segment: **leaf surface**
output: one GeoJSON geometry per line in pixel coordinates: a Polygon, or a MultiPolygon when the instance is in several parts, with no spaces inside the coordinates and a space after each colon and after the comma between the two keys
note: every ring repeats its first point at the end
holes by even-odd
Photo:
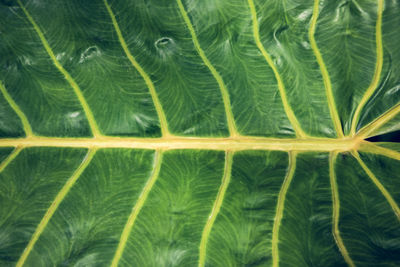
{"type": "Polygon", "coordinates": [[[396,134],[400,128],[400,49],[400,6],[398,0],[335,1],[185,0],[98,0],[92,1],[4,0],[0,5],[0,266],[345,266],[400,266],[400,148],[396,134]]]}

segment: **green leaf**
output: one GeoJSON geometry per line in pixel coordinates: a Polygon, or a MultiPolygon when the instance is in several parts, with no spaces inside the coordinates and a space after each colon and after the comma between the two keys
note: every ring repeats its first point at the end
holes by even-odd
{"type": "Polygon", "coordinates": [[[396,0],[333,1],[261,0],[94,0],[90,1],[34,0],[0,0],[0,266],[336,266],[400,266],[400,147],[396,133],[400,128],[400,15],[400,3],[396,0]],[[387,142],[373,143],[384,134],[387,142]]]}

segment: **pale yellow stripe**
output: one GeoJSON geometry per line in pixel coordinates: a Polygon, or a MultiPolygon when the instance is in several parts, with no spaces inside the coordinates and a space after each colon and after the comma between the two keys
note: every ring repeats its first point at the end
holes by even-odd
{"type": "Polygon", "coordinates": [[[229,93],[225,85],[221,76],[220,75],[208,59],[205,54],[201,47],[190,19],[183,5],[181,0],[177,0],[178,5],[182,16],[189,30],[195,47],[199,55],[214,77],[217,82],[219,86],[222,97],[228,125],[230,136],[234,137],[240,135],[237,130],[234,118],[232,111],[230,102],[229,93]]]}
{"type": "Polygon", "coordinates": [[[7,158],[0,163],[0,173],[7,167],[10,162],[11,162],[16,158],[23,148],[21,147],[16,147],[7,157],[7,158]]]}
{"type": "Polygon", "coordinates": [[[101,135],[99,130],[95,119],[90,108],[85,99],[78,85],[67,71],[63,67],[58,61],[47,41],[44,35],[38,26],[29,13],[23,5],[20,0],[17,0],[18,3],[35,30],[39,37],[45,49],[52,60],[54,64],[57,68],[64,76],[64,77],[68,82],[73,89],[78,99],[82,106],[88,120],[92,133],[94,137],[100,137],[101,135]]]}
{"type": "Polygon", "coordinates": [[[120,43],[127,57],[131,63],[143,78],[148,88],[154,104],[157,114],[159,118],[161,131],[163,136],[171,136],[170,132],[169,132],[167,120],[162,106],[157,94],[155,87],[149,76],[136,60],[130,51],[127,45],[117,22],[114,14],[110,6],[106,0],[103,1],[109,14],[111,18],[113,25],[118,37],[120,43]]]}
{"type": "Polygon", "coordinates": [[[400,153],[387,148],[381,147],[372,143],[371,143],[364,141],[360,144],[359,148],[359,152],[360,151],[368,153],[379,154],[389,158],[395,159],[400,161],[400,153]]]}
{"type": "Polygon", "coordinates": [[[218,150],[230,150],[234,151],[245,150],[276,150],[289,151],[293,150],[304,151],[330,151],[334,150],[347,151],[354,149],[359,144],[359,140],[345,139],[331,139],[327,138],[303,139],[285,139],[254,137],[236,139],[234,138],[200,138],[196,137],[156,138],[130,138],[108,137],[96,139],[92,138],[68,138],[46,137],[33,137],[31,138],[18,138],[0,139],[0,147],[14,147],[18,146],[27,147],[81,147],[85,148],[89,147],[106,148],[130,148],[153,149],[195,149],[218,150]]]}
{"type": "Polygon", "coordinates": [[[374,132],[374,131],[388,122],[396,116],[400,111],[400,103],[397,103],[395,106],[373,121],[367,125],[362,128],[357,134],[358,137],[363,139],[368,138],[370,134],[374,132]]]}
{"type": "Polygon", "coordinates": [[[355,266],[346,248],[340,235],[339,226],[340,207],[339,194],[338,192],[335,171],[335,165],[337,156],[337,152],[331,152],[329,158],[329,171],[331,188],[332,198],[333,212],[332,216],[333,224],[333,235],[337,245],[345,261],[349,266],[354,267],[355,266]]]}
{"type": "Polygon", "coordinates": [[[91,161],[96,152],[96,149],[90,149],[80,165],[62,188],[57,195],[41,220],[31,238],[27,246],[24,250],[15,267],[22,267],[28,257],[34,246],[58,207],[70,190],[82,173],[84,171],[91,161]]]}
{"type": "Polygon", "coordinates": [[[331,117],[338,137],[343,138],[344,136],[342,126],[339,117],[334,97],[333,93],[332,88],[330,77],[326,67],[322,56],[320,52],[314,37],[315,33],[317,20],[319,15],[319,0],[314,0],[313,14],[312,17],[309,32],[309,38],[311,46],[316,58],[320,68],[324,83],[329,108],[331,117]]]}
{"type": "Polygon", "coordinates": [[[297,153],[292,151],[289,155],[289,165],[287,174],[282,185],[281,189],[279,193],[277,205],[275,218],[272,233],[272,251],[273,267],[279,267],[279,250],[278,246],[279,240],[279,231],[283,215],[285,200],[288,189],[290,185],[295,172],[296,166],[296,159],[297,153]]]}
{"type": "Polygon", "coordinates": [[[26,136],[29,137],[34,135],[32,131],[31,127],[27,118],[25,115],[16,103],[9,94],[2,82],[0,80],[0,90],[5,98],[6,100],[21,120],[23,127],[26,136]]]}
{"type": "Polygon", "coordinates": [[[283,106],[287,116],[292,126],[295,131],[297,136],[303,138],[307,137],[307,135],[302,129],[292,109],[291,108],[287,98],[285,88],[283,82],[277,69],[270,56],[265,49],[261,42],[259,32],[259,27],[257,19],[257,14],[255,6],[253,0],[248,0],[248,2],[252,16],[253,26],[253,32],[255,41],[257,46],[261,52],[267,62],[273,71],[277,81],[278,87],[282,101],[283,106]]]}
{"type": "Polygon", "coordinates": [[[354,136],[356,134],[356,130],[357,124],[359,120],[360,114],[367,101],[368,101],[377,88],[379,83],[382,70],[383,62],[383,56],[382,33],[382,16],[384,5],[384,0],[378,0],[378,4],[376,28],[376,62],[374,75],[372,80],[370,84],[357,107],[352,120],[351,130],[350,134],[354,136]]]}
{"type": "Polygon", "coordinates": [[[205,266],[206,255],[207,249],[207,245],[210,233],[216,218],[219,212],[223,202],[226,191],[230,182],[231,176],[232,165],[233,157],[233,152],[227,151],[225,155],[225,163],[224,172],[221,184],[215,201],[211,212],[209,215],[207,222],[203,230],[199,250],[199,262],[198,266],[201,267],[205,266]]]}
{"type": "Polygon", "coordinates": [[[112,267],[117,267],[121,258],[127,242],[138,215],[140,212],[153,186],[158,178],[161,167],[163,152],[161,151],[156,151],[153,171],[151,175],[133,208],[121,235],[119,243],[111,264],[112,267]]]}
{"type": "Polygon", "coordinates": [[[390,205],[398,219],[399,221],[400,219],[400,210],[397,204],[394,200],[392,196],[390,194],[377,178],[361,159],[357,151],[353,151],[352,153],[353,155],[357,160],[363,169],[367,174],[369,177],[380,191],[390,205]]]}

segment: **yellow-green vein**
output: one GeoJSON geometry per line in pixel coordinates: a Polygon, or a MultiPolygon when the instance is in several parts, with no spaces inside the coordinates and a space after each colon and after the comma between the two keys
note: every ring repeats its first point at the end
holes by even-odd
{"type": "Polygon", "coordinates": [[[379,146],[369,142],[363,141],[360,145],[358,149],[358,151],[360,151],[368,153],[379,154],[389,158],[395,159],[400,161],[400,153],[396,151],[382,147],[379,146]]]}
{"type": "Polygon", "coordinates": [[[279,237],[279,231],[284,208],[285,200],[287,192],[293,178],[296,167],[296,160],[297,152],[289,152],[289,165],[287,174],[284,180],[281,188],[279,194],[277,203],[276,212],[272,233],[272,242],[271,240],[272,251],[273,267],[279,267],[279,251],[278,247],[279,237]]]}
{"type": "Polygon", "coordinates": [[[117,22],[114,14],[107,0],[103,0],[109,15],[112,21],[112,23],[116,32],[120,43],[127,57],[136,70],[137,70],[142,77],[146,84],[148,88],[159,119],[161,131],[163,136],[167,137],[171,135],[169,131],[166,117],[163,108],[159,99],[154,85],[149,76],[136,60],[134,56],[131,53],[127,45],[117,22]]]}
{"type": "Polygon", "coordinates": [[[248,0],[249,5],[252,17],[253,27],[253,32],[255,41],[258,48],[273,71],[276,79],[282,102],[285,112],[292,126],[295,131],[297,136],[303,138],[308,136],[302,129],[289,103],[287,98],[285,89],[284,84],[277,69],[270,56],[267,52],[262,44],[260,39],[259,28],[257,18],[257,13],[255,5],[253,0],[248,0]]]}
{"type": "Polygon", "coordinates": [[[390,194],[377,178],[361,159],[358,152],[354,150],[355,151],[352,151],[353,156],[356,158],[360,165],[368,176],[386,199],[389,204],[393,210],[398,219],[400,220],[400,210],[397,204],[394,200],[390,194]]]}
{"type": "Polygon", "coordinates": [[[181,0],[177,0],[180,12],[190,32],[192,39],[194,45],[199,55],[214,77],[217,82],[219,86],[223,101],[227,121],[230,134],[231,137],[239,136],[235,122],[232,110],[228,91],[221,76],[220,75],[208,59],[205,54],[201,47],[199,42],[195,31],[188,15],[183,5],[181,0]]]}
{"type": "Polygon", "coordinates": [[[339,194],[338,192],[335,171],[335,165],[337,156],[337,152],[331,152],[329,158],[329,172],[331,188],[333,210],[332,211],[333,235],[336,243],[346,263],[351,267],[355,267],[354,263],[350,257],[346,248],[340,235],[339,226],[340,205],[339,194]]]}
{"type": "Polygon", "coordinates": [[[125,248],[128,238],[131,232],[137,217],[141,210],[153,186],[158,178],[161,166],[163,151],[156,151],[155,155],[154,166],[152,173],[146,184],[143,189],[136,203],[133,208],[121,235],[117,249],[115,253],[112,261],[111,266],[114,267],[118,266],[118,264],[125,248]]]}
{"type": "Polygon", "coordinates": [[[316,25],[319,14],[319,0],[314,0],[313,14],[312,17],[309,30],[309,38],[311,46],[316,58],[320,68],[323,79],[331,117],[338,137],[343,138],[344,136],[342,126],[339,117],[334,97],[332,90],[332,87],[330,77],[326,67],[322,56],[320,52],[314,37],[316,29],[316,25]]]}
{"type": "Polygon", "coordinates": [[[231,176],[232,165],[233,157],[233,153],[230,151],[226,151],[225,156],[225,161],[224,172],[221,184],[216,198],[214,202],[213,207],[207,221],[202,233],[199,249],[199,262],[198,266],[200,267],[205,266],[208,239],[212,229],[213,225],[222,205],[226,191],[230,182],[231,176]]]}
{"type": "Polygon", "coordinates": [[[383,57],[382,34],[382,16],[384,5],[384,0],[378,0],[377,17],[376,27],[375,31],[376,45],[376,59],[375,70],[374,75],[370,84],[357,107],[352,120],[351,131],[350,135],[356,135],[356,129],[359,119],[361,111],[367,102],[375,91],[379,83],[382,70],[383,62],[383,57]]]}
{"type": "Polygon", "coordinates": [[[7,157],[7,158],[3,160],[0,164],[0,174],[8,165],[8,164],[16,158],[23,148],[21,147],[16,147],[7,157]]]}
{"type": "Polygon", "coordinates": [[[374,133],[372,132],[382,126],[393,118],[399,113],[400,113],[400,102],[393,107],[387,111],[382,115],[367,125],[362,128],[357,134],[357,136],[363,139],[369,137],[369,134],[374,133]]]}
{"type": "Polygon", "coordinates": [[[53,201],[38,225],[29,242],[19,259],[15,267],[22,267],[24,264],[35,244],[44,230],[50,220],[54,214],[60,204],[64,199],[67,194],[86,168],[88,166],[96,152],[96,149],[90,149],[80,165],[75,171],[62,188],[57,195],[53,201]]]}
{"type": "Polygon", "coordinates": [[[33,136],[33,134],[32,129],[26,116],[19,107],[9,94],[4,85],[0,80],[0,90],[5,98],[6,100],[21,120],[23,128],[27,137],[32,136],[33,136]]]}
{"type": "Polygon", "coordinates": [[[57,69],[64,75],[64,77],[73,89],[84,111],[91,129],[92,133],[94,137],[100,137],[102,136],[98,128],[96,121],[88,104],[81,90],[78,85],[72,77],[64,68],[58,61],[46,39],[43,33],[32,17],[23,5],[20,0],[16,0],[31,24],[38,35],[46,51],[52,60],[57,69]]]}

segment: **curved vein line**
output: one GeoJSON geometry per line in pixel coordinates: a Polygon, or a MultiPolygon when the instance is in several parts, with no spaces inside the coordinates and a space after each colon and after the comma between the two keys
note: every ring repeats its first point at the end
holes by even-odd
{"type": "Polygon", "coordinates": [[[223,202],[224,196],[230,182],[231,177],[232,163],[233,153],[228,150],[225,154],[225,161],[224,172],[221,184],[211,212],[209,215],[207,222],[204,228],[202,233],[201,240],[199,248],[199,262],[198,266],[201,267],[205,266],[205,264],[207,245],[210,233],[216,218],[219,212],[223,202]]]}
{"type": "Polygon", "coordinates": [[[284,206],[286,195],[290,185],[295,172],[296,166],[296,159],[297,153],[292,151],[289,155],[289,165],[287,174],[284,180],[279,193],[278,200],[276,208],[276,213],[272,233],[272,242],[271,240],[272,251],[273,267],[279,267],[279,251],[278,247],[279,239],[279,231],[282,217],[283,217],[284,206]]]}
{"type": "Polygon", "coordinates": [[[359,148],[359,152],[360,151],[368,153],[379,154],[392,159],[399,160],[400,162],[400,153],[396,151],[394,151],[390,149],[384,148],[374,144],[367,142],[363,141],[365,142],[362,142],[359,148]]]}
{"type": "Polygon", "coordinates": [[[6,100],[15,112],[20,119],[23,126],[24,131],[26,136],[29,137],[34,135],[32,131],[32,129],[26,116],[22,110],[21,110],[17,104],[12,98],[11,96],[6,89],[3,83],[0,80],[0,90],[5,98],[6,100]]]}
{"type": "Polygon", "coordinates": [[[84,111],[86,116],[93,135],[94,137],[98,137],[102,136],[98,128],[97,123],[88,104],[85,99],[81,90],[78,85],[72,77],[64,68],[58,61],[46,39],[43,33],[38,26],[29,13],[23,5],[20,0],[16,0],[31,24],[38,35],[46,51],[50,57],[56,67],[64,76],[64,77],[73,89],[84,111]]]}
{"type": "Polygon", "coordinates": [[[387,111],[382,115],[376,119],[372,122],[362,128],[356,135],[364,139],[368,137],[370,133],[379,128],[396,116],[400,111],[400,102],[393,107],[387,111]]]}
{"type": "Polygon", "coordinates": [[[16,147],[7,157],[7,158],[0,163],[0,174],[8,165],[8,164],[14,160],[22,150],[24,148],[20,147],[16,147]]]}
{"type": "Polygon", "coordinates": [[[361,111],[365,105],[377,88],[379,83],[382,70],[383,62],[383,57],[382,34],[382,16],[384,4],[384,0],[378,0],[378,8],[377,13],[378,13],[375,32],[376,38],[376,62],[374,75],[372,80],[369,86],[363,96],[359,104],[358,105],[352,120],[351,131],[351,135],[356,135],[356,129],[359,119],[361,111]]]}
{"type": "Polygon", "coordinates": [[[205,54],[201,47],[199,42],[195,31],[188,15],[183,5],[181,0],[176,0],[179,7],[180,12],[190,32],[192,39],[194,45],[199,55],[214,77],[217,82],[219,86],[223,101],[229,131],[231,136],[240,136],[240,134],[238,133],[231,107],[231,105],[228,91],[221,76],[208,59],[205,54]]]}
{"type": "Polygon", "coordinates": [[[59,192],[53,201],[38,225],[29,242],[19,259],[15,267],[22,267],[24,264],[35,244],[44,230],[50,220],[54,214],[58,207],[70,190],[75,183],[89,164],[95,154],[97,149],[90,149],[83,160],[80,165],[68,180],[59,192]]]}
{"type": "Polygon", "coordinates": [[[331,152],[329,156],[329,172],[331,188],[332,199],[332,203],[333,207],[332,214],[333,226],[332,224],[333,235],[336,243],[346,263],[351,267],[355,267],[355,265],[350,257],[346,248],[340,235],[339,227],[340,205],[339,195],[337,187],[336,177],[334,168],[336,162],[337,152],[331,152]]]}
{"type": "Polygon", "coordinates": [[[161,131],[163,136],[171,136],[168,127],[167,119],[160,101],[157,94],[155,87],[152,81],[149,76],[136,60],[134,56],[131,53],[126,43],[114,14],[110,6],[106,0],[104,0],[104,3],[118,37],[120,43],[127,57],[136,70],[137,70],[145,82],[148,88],[159,119],[161,131]]]}
{"type": "Polygon", "coordinates": [[[355,151],[352,151],[353,156],[355,157],[365,172],[369,177],[382,194],[385,198],[391,207],[398,219],[399,221],[400,219],[400,209],[399,207],[391,195],[382,184],[379,180],[373,173],[366,165],[360,157],[358,152],[354,150],[355,151]]]}
{"type": "Polygon", "coordinates": [[[273,71],[276,79],[282,102],[285,112],[292,126],[295,131],[297,136],[301,137],[303,138],[308,136],[302,129],[292,109],[291,108],[287,98],[285,88],[283,82],[277,69],[270,56],[265,49],[261,42],[259,32],[259,25],[258,25],[256,8],[253,1],[254,0],[248,0],[249,5],[252,17],[253,27],[253,33],[256,44],[258,48],[261,52],[270,67],[273,71]]]}
{"type": "Polygon", "coordinates": [[[113,258],[111,265],[113,267],[117,267],[121,258],[127,242],[130,234],[132,230],[137,217],[141,210],[152,188],[159,176],[159,171],[160,173],[163,151],[156,151],[155,155],[154,166],[152,173],[146,184],[143,189],[136,203],[133,208],[121,235],[118,246],[113,258]]]}
{"type": "Polygon", "coordinates": [[[340,139],[344,137],[342,126],[339,117],[334,97],[330,78],[329,73],[327,69],[322,56],[316,43],[315,38],[316,25],[319,14],[319,0],[314,0],[313,13],[309,30],[309,38],[311,46],[320,68],[323,79],[331,117],[337,134],[340,139]]]}

